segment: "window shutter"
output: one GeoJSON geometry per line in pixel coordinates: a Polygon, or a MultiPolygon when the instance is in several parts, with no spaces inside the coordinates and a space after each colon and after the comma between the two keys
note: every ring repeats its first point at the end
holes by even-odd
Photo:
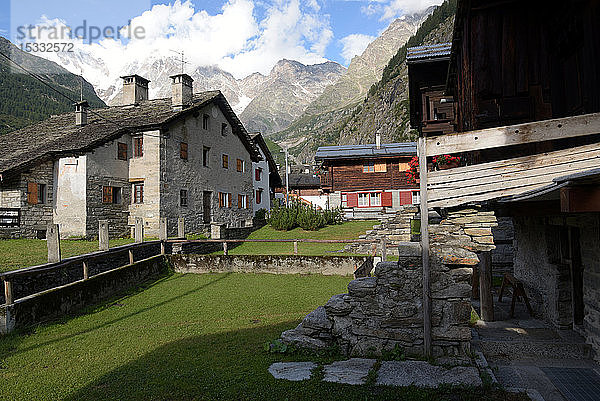
{"type": "Polygon", "coordinates": [[[238,194],[238,209],[242,209],[243,207],[243,202],[242,195],[240,194],[238,194]]]}
{"type": "Polygon", "coordinates": [[[412,192],[410,191],[403,191],[401,192],[400,193],[400,203],[401,205],[412,204],[412,192]]]}
{"type": "Polygon", "coordinates": [[[261,169],[257,168],[255,170],[255,181],[260,181],[260,170],[261,169]]]}
{"type": "Polygon", "coordinates": [[[382,202],[381,206],[386,207],[392,207],[392,193],[390,192],[382,192],[382,202]]]}
{"type": "Polygon", "coordinates": [[[403,172],[409,170],[410,167],[408,163],[399,162],[399,171],[403,172]]]}
{"type": "Polygon", "coordinates": [[[347,196],[347,203],[348,207],[357,207],[358,205],[358,193],[348,193],[347,196]]]}
{"type": "Polygon", "coordinates": [[[29,205],[30,204],[37,204],[38,202],[38,185],[39,184],[30,182],[31,183],[28,183],[27,197],[29,205]]]}
{"type": "Polygon", "coordinates": [[[376,163],[374,167],[374,171],[377,172],[386,172],[387,170],[385,161],[384,163],[376,163]]]}
{"type": "Polygon", "coordinates": [[[249,209],[250,207],[250,197],[252,196],[248,195],[246,197],[246,206],[245,204],[246,209],[249,209]]]}
{"type": "Polygon", "coordinates": [[[109,186],[103,186],[103,198],[102,202],[105,203],[112,203],[113,199],[113,192],[112,190],[113,188],[109,186]]]}

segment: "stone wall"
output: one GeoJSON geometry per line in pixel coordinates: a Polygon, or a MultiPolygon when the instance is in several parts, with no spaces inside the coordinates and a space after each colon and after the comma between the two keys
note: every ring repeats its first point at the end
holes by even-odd
{"type": "Polygon", "coordinates": [[[0,238],[37,238],[38,236],[45,237],[47,225],[52,223],[53,219],[54,187],[54,166],[52,161],[48,161],[40,164],[28,171],[22,173],[18,176],[7,178],[0,186],[0,207],[21,208],[21,218],[20,227],[16,228],[0,228],[0,238]],[[45,195],[45,200],[43,204],[29,204],[27,199],[28,185],[29,182],[40,184],[44,184],[46,188],[45,195]]]}
{"type": "Polygon", "coordinates": [[[179,254],[169,257],[176,272],[187,273],[219,273],[226,272],[249,273],[296,274],[309,274],[340,275],[349,276],[366,261],[366,257],[323,256],[275,255],[230,255],[226,256],[220,255],[179,254]]]}
{"type": "Polygon", "coordinates": [[[77,312],[128,289],[139,285],[148,280],[158,277],[168,271],[168,266],[163,256],[156,256],[115,270],[92,277],[87,280],[72,283],[43,292],[35,296],[17,300],[14,304],[0,306],[0,333],[6,333],[14,330],[31,326],[77,312]]]}
{"type": "MultiPolygon", "coordinates": [[[[337,344],[345,354],[353,356],[381,355],[382,351],[390,351],[399,346],[408,355],[423,355],[423,317],[421,252],[420,245],[416,243],[401,244],[398,262],[382,262],[377,264],[374,277],[357,278],[348,284],[348,293],[333,296],[324,307],[320,307],[307,316],[297,328],[282,333],[281,340],[286,343],[314,349],[318,349],[337,344]]],[[[463,358],[469,353],[471,334],[469,326],[472,264],[478,261],[476,255],[463,253],[461,257],[466,264],[446,264],[439,256],[433,255],[431,262],[431,279],[433,356],[442,360],[446,358],[463,358]]]]}

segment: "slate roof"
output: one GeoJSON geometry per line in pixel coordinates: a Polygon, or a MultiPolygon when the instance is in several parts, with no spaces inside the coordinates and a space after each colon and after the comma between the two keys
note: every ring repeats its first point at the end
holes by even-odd
{"type": "Polygon", "coordinates": [[[59,157],[80,155],[119,137],[125,133],[132,133],[155,129],[165,129],[172,122],[213,102],[218,105],[231,124],[233,133],[240,138],[248,150],[253,161],[259,161],[261,157],[245,129],[220,91],[208,91],[194,95],[192,106],[180,111],[173,110],[170,97],[166,98],[143,101],[136,105],[120,106],[88,110],[88,124],[84,126],[75,126],[75,111],[65,113],[0,136],[0,176],[20,172],[36,164],[59,157]]]}
{"type": "Polygon", "coordinates": [[[315,160],[319,161],[335,159],[356,159],[401,156],[416,156],[417,150],[416,142],[403,142],[401,143],[391,143],[381,144],[379,150],[375,144],[357,145],[326,146],[318,148],[315,156],[315,160]]]}
{"type": "MultiPolygon", "coordinates": [[[[289,174],[289,189],[300,188],[320,188],[320,179],[318,176],[310,174],[289,174]]],[[[283,186],[285,186],[285,174],[283,180],[283,186]]]]}
{"type": "Polygon", "coordinates": [[[406,58],[408,62],[415,61],[422,61],[428,59],[434,59],[446,57],[447,58],[451,55],[452,43],[442,43],[440,44],[419,46],[413,47],[407,49],[407,54],[406,58]]]}

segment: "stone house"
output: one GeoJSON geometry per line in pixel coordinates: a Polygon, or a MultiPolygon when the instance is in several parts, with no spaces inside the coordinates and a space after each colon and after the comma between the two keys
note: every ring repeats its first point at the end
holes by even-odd
{"type": "Polygon", "coordinates": [[[169,236],[177,232],[177,218],[185,218],[186,232],[201,232],[212,222],[239,227],[252,217],[253,192],[252,163],[260,160],[261,156],[241,123],[220,91],[192,94],[192,78],[185,74],[171,76],[173,93],[171,98],[148,100],[148,80],[136,75],[123,77],[123,105],[88,111],[86,101],[75,104],[75,113],[65,113],[6,135],[0,147],[0,237],[43,237],[47,224],[59,224],[62,237],[78,236],[93,237],[98,234],[98,220],[109,220],[110,236],[129,235],[136,217],[143,218],[146,235],[158,236],[160,218],[167,217],[169,236]]]}
{"type": "Polygon", "coordinates": [[[276,163],[264,139],[260,133],[252,133],[251,136],[253,142],[259,151],[261,156],[262,160],[252,163],[253,174],[254,196],[253,209],[254,213],[261,209],[269,211],[271,207],[271,203],[275,195],[275,188],[281,186],[281,180],[276,163]]]}
{"type": "Polygon", "coordinates": [[[320,176],[322,190],[328,198],[328,205],[332,208],[341,207],[346,217],[352,219],[376,218],[383,219],[394,216],[404,205],[419,203],[418,185],[409,181],[405,171],[409,169],[409,163],[416,154],[416,146],[415,142],[381,144],[378,134],[376,144],[331,146],[319,147],[314,159],[321,165],[321,172],[320,176]]]}

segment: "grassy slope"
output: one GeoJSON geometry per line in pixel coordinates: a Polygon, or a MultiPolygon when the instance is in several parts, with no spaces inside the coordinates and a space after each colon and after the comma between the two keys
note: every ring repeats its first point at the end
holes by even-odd
{"type": "MultiPolygon", "coordinates": [[[[349,221],[338,225],[328,226],[316,231],[308,231],[298,228],[288,231],[277,231],[268,226],[263,227],[250,235],[248,239],[358,239],[359,235],[364,234],[366,230],[372,229],[377,222],[375,221],[349,221]]],[[[293,243],[289,243],[245,243],[230,250],[229,254],[236,255],[244,254],[265,255],[293,254],[293,243]]],[[[344,248],[344,244],[313,244],[299,243],[298,250],[301,255],[339,255],[341,250],[344,248]]]]}
{"type": "Polygon", "coordinates": [[[309,357],[272,355],[263,351],[263,344],[279,336],[282,330],[294,327],[304,315],[325,302],[333,294],[344,292],[349,279],[343,277],[230,274],[208,275],[172,275],[136,294],[112,302],[94,312],[61,323],[39,328],[29,335],[0,337],[0,400],[161,400],[327,400],[406,399],[415,400],[504,399],[501,394],[467,389],[424,390],[330,384],[313,379],[301,383],[276,380],[266,371],[271,363],[283,360],[305,359],[309,357]]]}
{"type": "MultiPolygon", "coordinates": [[[[16,240],[0,240],[0,272],[18,269],[20,268],[42,264],[47,262],[47,250],[46,241],[33,239],[20,239],[16,240]]],[[[61,252],[63,258],[91,252],[98,250],[98,241],[65,240],[67,241],[61,241],[61,252]]],[[[119,239],[110,241],[111,247],[133,242],[133,239],[119,239]]]]}

